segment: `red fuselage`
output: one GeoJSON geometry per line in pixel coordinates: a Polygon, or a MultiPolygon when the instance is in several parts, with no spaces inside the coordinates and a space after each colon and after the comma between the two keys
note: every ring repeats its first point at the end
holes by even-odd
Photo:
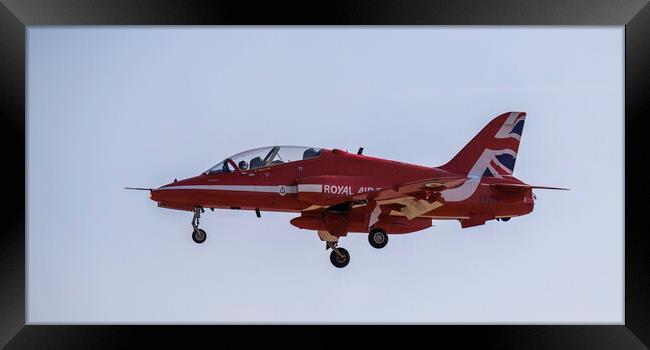
{"type": "MultiPolygon", "coordinates": [[[[234,209],[306,213],[318,207],[317,203],[325,207],[330,203],[334,203],[337,197],[361,193],[422,179],[466,176],[449,172],[438,168],[421,166],[334,150],[323,149],[318,157],[267,166],[249,170],[241,170],[230,160],[232,171],[213,174],[206,173],[165,185],[151,191],[150,198],[158,203],[160,207],[182,210],[191,210],[198,206],[205,208],[234,209]],[[317,179],[322,192],[317,193],[303,193],[301,185],[303,179],[317,179]]],[[[403,230],[394,229],[392,233],[412,232],[430,226],[432,219],[469,219],[478,214],[488,219],[519,216],[531,213],[534,205],[532,190],[509,193],[494,191],[489,184],[508,183],[521,184],[522,182],[511,176],[498,177],[487,177],[476,179],[478,184],[466,199],[451,201],[440,199],[443,205],[420,216],[419,223],[403,230]]],[[[367,219],[360,216],[359,222],[355,225],[354,215],[356,208],[349,213],[351,220],[348,232],[368,232],[367,219]]],[[[383,203],[381,218],[406,221],[397,209],[393,210],[390,203],[383,203]]]]}

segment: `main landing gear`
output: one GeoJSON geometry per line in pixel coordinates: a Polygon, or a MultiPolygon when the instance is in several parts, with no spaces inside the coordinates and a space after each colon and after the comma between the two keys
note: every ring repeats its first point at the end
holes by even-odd
{"type": "MultiPolygon", "coordinates": [[[[346,267],[350,261],[350,253],[345,249],[341,247],[338,247],[338,237],[329,235],[326,231],[319,231],[320,238],[326,241],[326,250],[332,249],[330,256],[330,260],[333,266],[340,268],[346,267]]],[[[383,229],[375,228],[370,231],[368,236],[368,240],[371,246],[377,249],[385,247],[388,242],[388,235],[383,229]]]]}
{"type": "Polygon", "coordinates": [[[387,233],[383,230],[379,228],[376,228],[371,230],[368,236],[368,240],[371,246],[377,249],[380,249],[386,246],[388,242],[388,237],[387,233]]]}
{"type": "Polygon", "coordinates": [[[205,230],[199,228],[199,224],[200,214],[205,210],[201,207],[198,206],[194,208],[194,215],[191,223],[193,228],[192,237],[193,241],[198,244],[204,243],[207,237],[205,230]]]}
{"type": "Polygon", "coordinates": [[[338,268],[342,268],[348,265],[350,260],[350,256],[349,252],[345,249],[337,246],[338,242],[331,242],[327,241],[326,244],[326,250],[332,247],[332,251],[330,255],[330,260],[333,265],[338,268]]]}

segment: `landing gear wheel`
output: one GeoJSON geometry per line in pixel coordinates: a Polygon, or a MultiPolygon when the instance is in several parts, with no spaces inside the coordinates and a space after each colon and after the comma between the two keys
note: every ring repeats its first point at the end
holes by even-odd
{"type": "Polygon", "coordinates": [[[371,246],[377,249],[380,249],[386,246],[388,242],[388,236],[384,230],[378,228],[376,229],[371,230],[368,236],[368,240],[371,246]]]}
{"type": "Polygon", "coordinates": [[[348,251],[346,249],[342,248],[334,248],[337,250],[339,254],[337,254],[337,251],[333,250],[330,255],[330,260],[333,265],[338,268],[342,268],[348,265],[350,260],[350,255],[348,251]]]}
{"type": "Polygon", "coordinates": [[[193,210],[194,213],[193,218],[191,223],[193,228],[192,238],[194,242],[198,244],[202,243],[206,240],[207,236],[206,232],[202,229],[199,228],[200,213],[204,211],[203,207],[197,206],[193,210]]]}
{"type": "Polygon", "coordinates": [[[501,221],[506,222],[510,220],[512,218],[508,217],[503,217],[505,218],[501,218],[501,221]]]}
{"type": "Polygon", "coordinates": [[[207,233],[202,229],[198,229],[193,231],[192,236],[193,241],[198,244],[204,243],[207,237],[207,233]]]}

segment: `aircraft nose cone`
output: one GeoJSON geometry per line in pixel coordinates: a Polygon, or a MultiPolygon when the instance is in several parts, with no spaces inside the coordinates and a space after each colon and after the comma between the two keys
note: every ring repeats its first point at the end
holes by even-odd
{"type": "Polygon", "coordinates": [[[150,199],[151,199],[157,202],[177,201],[179,199],[174,197],[180,191],[173,191],[169,189],[172,187],[179,186],[183,184],[186,180],[176,180],[166,184],[156,189],[152,189],[150,192],[150,199]]]}
{"type": "Polygon", "coordinates": [[[162,200],[161,195],[161,193],[162,191],[158,189],[152,189],[149,194],[150,199],[151,199],[158,202],[162,200]]]}
{"type": "Polygon", "coordinates": [[[164,201],[169,193],[169,191],[164,189],[166,188],[172,185],[173,185],[173,183],[169,183],[162,186],[156,189],[152,189],[150,192],[150,199],[151,199],[158,202],[164,201]]]}

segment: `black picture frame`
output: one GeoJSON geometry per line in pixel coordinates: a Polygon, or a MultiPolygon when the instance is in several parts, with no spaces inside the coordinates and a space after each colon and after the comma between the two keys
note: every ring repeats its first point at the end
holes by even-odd
{"type": "MultiPolygon", "coordinates": [[[[650,96],[650,7],[647,0],[626,1],[584,0],[517,1],[513,0],[485,1],[474,0],[440,1],[409,0],[401,1],[345,1],[267,2],[256,4],[246,2],[150,0],[128,1],[70,0],[3,0],[0,6],[0,55],[1,113],[4,127],[0,143],[3,155],[1,178],[4,189],[0,242],[0,345],[10,349],[37,348],[105,348],[166,345],[174,342],[199,339],[216,346],[229,342],[235,345],[247,345],[253,340],[269,346],[285,345],[287,335],[294,342],[297,335],[305,339],[303,345],[311,345],[316,340],[333,347],[342,335],[356,336],[365,346],[384,345],[391,339],[402,345],[439,344],[451,340],[457,345],[505,348],[573,348],[644,349],[650,342],[650,247],[647,231],[643,229],[648,189],[642,170],[646,159],[644,141],[647,100],[650,96]],[[625,163],[625,325],[540,325],[432,326],[394,327],[385,330],[359,326],[273,326],[129,326],[101,325],[60,326],[26,325],[25,254],[25,212],[26,184],[25,113],[26,109],[25,74],[26,27],[43,25],[206,25],[218,25],[568,25],[577,26],[612,25],[625,26],[625,163]],[[264,334],[250,337],[251,332],[264,334]]],[[[620,171],[608,168],[605,159],[602,171],[620,171]]],[[[603,191],[613,190],[603,183],[603,191]]]]}

